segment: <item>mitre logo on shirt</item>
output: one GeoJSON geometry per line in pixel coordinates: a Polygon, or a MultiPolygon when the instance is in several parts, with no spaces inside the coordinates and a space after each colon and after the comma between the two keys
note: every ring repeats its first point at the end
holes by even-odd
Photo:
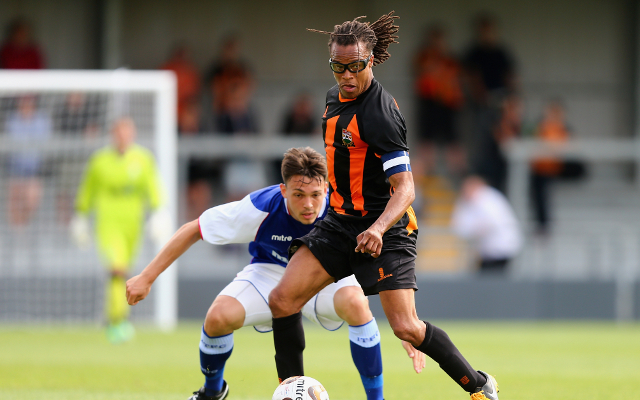
{"type": "Polygon", "coordinates": [[[272,250],[272,256],[281,261],[285,263],[288,263],[288,259],[287,258],[280,255],[274,250],[272,250]]]}
{"type": "Polygon", "coordinates": [[[347,147],[355,147],[352,136],[352,133],[350,132],[346,129],[342,129],[342,138],[343,144],[347,147]]]}
{"type": "Polygon", "coordinates": [[[292,236],[278,235],[272,235],[271,239],[273,240],[280,241],[292,241],[292,236]]]}

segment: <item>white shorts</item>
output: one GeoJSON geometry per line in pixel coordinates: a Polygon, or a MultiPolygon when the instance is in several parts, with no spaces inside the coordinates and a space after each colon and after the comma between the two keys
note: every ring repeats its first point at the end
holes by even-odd
{"type": "MultiPolygon", "coordinates": [[[[268,297],[272,289],[276,286],[283,276],[285,268],[277,264],[255,263],[245,267],[230,284],[225,287],[219,294],[235,298],[242,304],[245,310],[245,318],[243,326],[253,325],[258,332],[268,332],[272,330],[272,316],[268,303],[268,297]]],[[[336,313],[333,302],[333,298],[338,289],[348,286],[360,286],[355,277],[351,275],[327,286],[317,294],[303,306],[302,312],[305,317],[326,329],[331,331],[339,329],[344,322],[336,313]]]]}

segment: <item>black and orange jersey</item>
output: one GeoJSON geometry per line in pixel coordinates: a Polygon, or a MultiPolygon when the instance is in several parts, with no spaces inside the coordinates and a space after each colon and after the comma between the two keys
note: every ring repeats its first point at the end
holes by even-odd
{"type": "Polygon", "coordinates": [[[411,171],[407,146],[405,121],[394,98],[373,78],[369,88],[355,99],[343,99],[337,84],[327,92],[325,113],[323,117],[323,131],[330,187],[330,205],[335,212],[343,216],[364,217],[377,217],[383,212],[392,194],[392,190],[388,177],[401,171],[411,171]]]}

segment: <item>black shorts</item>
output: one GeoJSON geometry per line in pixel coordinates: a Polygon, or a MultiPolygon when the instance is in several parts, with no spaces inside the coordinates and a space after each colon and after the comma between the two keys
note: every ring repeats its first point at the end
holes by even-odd
{"type": "Polygon", "coordinates": [[[355,252],[357,236],[369,228],[375,219],[368,218],[352,221],[340,217],[330,209],[324,220],[316,222],[314,229],[304,237],[293,240],[289,249],[289,258],[303,244],[307,246],[330,276],[337,281],[352,274],[356,277],[366,295],[377,294],[381,291],[407,288],[417,290],[415,271],[417,229],[410,231],[407,228],[410,222],[409,214],[405,214],[400,220],[383,235],[383,245],[381,254],[377,259],[368,254],[355,252]]]}

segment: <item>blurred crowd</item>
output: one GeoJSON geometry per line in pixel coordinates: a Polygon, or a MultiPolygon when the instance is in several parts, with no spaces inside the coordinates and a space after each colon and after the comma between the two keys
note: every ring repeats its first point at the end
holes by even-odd
{"type": "MultiPolygon", "coordinates": [[[[255,135],[261,130],[253,98],[256,82],[250,65],[242,59],[239,38],[235,35],[229,35],[222,40],[219,52],[212,63],[203,73],[192,60],[190,46],[185,43],[176,44],[159,69],[174,71],[177,79],[177,130],[181,136],[214,134],[221,135],[255,135]]],[[[106,101],[103,95],[74,92],[54,98],[30,93],[0,98],[0,122],[2,134],[26,142],[56,135],[90,138],[107,135],[109,131],[108,121],[104,120],[106,101]]],[[[244,159],[222,160],[204,159],[189,159],[185,218],[195,218],[216,202],[236,200],[262,185],[279,182],[279,167],[244,159]]],[[[11,157],[10,163],[8,196],[8,220],[15,226],[25,225],[38,207],[42,194],[42,176],[47,175],[62,176],[57,185],[61,186],[58,211],[61,221],[69,221],[73,189],[65,190],[67,186],[76,185],[82,173],[82,164],[65,158],[63,167],[50,167],[36,154],[26,155],[22,153],[11,157]]],[[[8,25],[0,49],[0,69],[46,69],[46,57],[34,37],[32,28],[28,20],[19,17],[8,25]]],[[[282,114],[280,132],[284,135],[305,135],[318,133],[320,129],[311,96],[301,90],[282,114]]]]}
{"type": "MultiPolygon", "coordinates": [[[[161,69],[173,71],[177,78],[178,96],[177,113],[178,130],[181,136],[188,136],[214,133],[221,135],[253,135],[259,133],[259,122],[253,98],[256,83],[251,67],[242,57],[240,39],[235,35],[228,35],[222,42],[218,56],[203,75],[191,59],[190,48],[186,43],[178,44],[171,52],[166,62],[160,66],[161,69]]],[[[218,200],[238,200],[249,192],[268,183],[279,183],[279,166],[266,169],[264,164],[249,160],[241,159],[223,162],[219,160],[195,159],[189,162],[187,197],[188,218],[194,218],[198,216],[212,204],[213,187],[224,187],[225,195],[218,200]]],[[[310,94],[302,92],[296,96],[288,109],[283,112],[280,133],[284,135],[296,134],[307,135],[319,132],[319,125],[310,94]]]]}
{"type": "MultiPolygon", "coordinates": [[[[449,33],[444,25],[434,24],[428,27],[412,61],[415,99],[415,129],[411,133],[413,171],[417,185],[417,211],[422,218],[428,218],[429,186],[445,180],[455,193],[461,192],[461,201],[470,199],[472,190],[464,190],[465,178],[471,176],[474,188],[484,184],[504,196],[506,192],[508,164],[504,152],[505,144],[514,137],[533,137],[559,147],[571,136],[562,99],[550,99],[540,120],[527,123],[523,120],[523,100],[519,83],[517,63],[512,52],[501,40],[497,21],[491,14],[480,14],[474,21],[474,36],[461,54],[455,54],[448,43],[449,33]]],[[[189,43],[177,43],[159,69],[174,71],[177,78],[177,128],[181,136],[209,134],[228,135],[253,135],[261,131],[254,95],[257,83],[252,67],[242,56],[241,42],[236,34],[223,38],[214,62],[203,71],[192,61],[189,43]]],[[[223,162],[209,159],[191,159],[188,168],[187,207],[186,218],[194,218],[217,201],[237,200],[258,185],[277,182],[278,165],[269,166],[242,159],[223,162]],[[225,190],[222,198],[213,194],[221,187],[225,190]],[[246,184],[249,176],[255,178],[251,183],[246,184]]],[[[12,111],[1,117],[2,134],[25,140],[33,140],[50,135],[52,131],[94,136],[105,122],[89,111],[99,99],[79,93],[70,93],[56,109],[56,116],[38,110],[38,97],[31,95],[11,100],[11,105],[3,108],[12,111]]],[[[36,154],[22,154],[11,158],[8,203],[11,224],[24,225],[38,205],[43,190],[39,170],[41,161],[36,154]]],[[[551,217],[549,196],[553,180],[559,177],[577,178],[585,174],[581,162],[567,162],[550,155],[533,162],[531,168],[531,199],[538,232],[546,235],[551,217]]],[[[10,23],[0,48],[0,69],[46,69],[46,58],[34,38],[28,21],[21,18],[10,23]]],[[[282,113],[280,134],[318,134],[320,123],[312,97],[302,91],[282,113]]],[[[61,185],[73,186],[79,178],[82,160],[71,160],[61,171],[61,185]]],[[[68,219],[71,197],[66,193],[59,200],[61,219],[68,219]]],[[[501,218],[512,222],[512,216],[501,218]]]]}
{"type": "Polygon", "coordinates": [[[516,104],[519,100],[516,67],[512,54],[499,39],[496,21],[491,16],[481,15],[475,23],[475,37],[462,56],[455,56],[448,46],[448,33],[442,25],[432,25],[426,31],[422,46],[417,53],[414,60],[415,90],[417,98],[419,156],[421,163],[413,170],[424,175],[444,174],[454,179],[472,171],[484,177],[487,183],[504,192],[506,164],[500,148],[501,143],[519,134],[521,113],[516,104]],[[437,149],[442,151],[444,161],[439,163],[440,159],[437,149]],[[464,115],[469,121],[463,120],[464,115]]]}

